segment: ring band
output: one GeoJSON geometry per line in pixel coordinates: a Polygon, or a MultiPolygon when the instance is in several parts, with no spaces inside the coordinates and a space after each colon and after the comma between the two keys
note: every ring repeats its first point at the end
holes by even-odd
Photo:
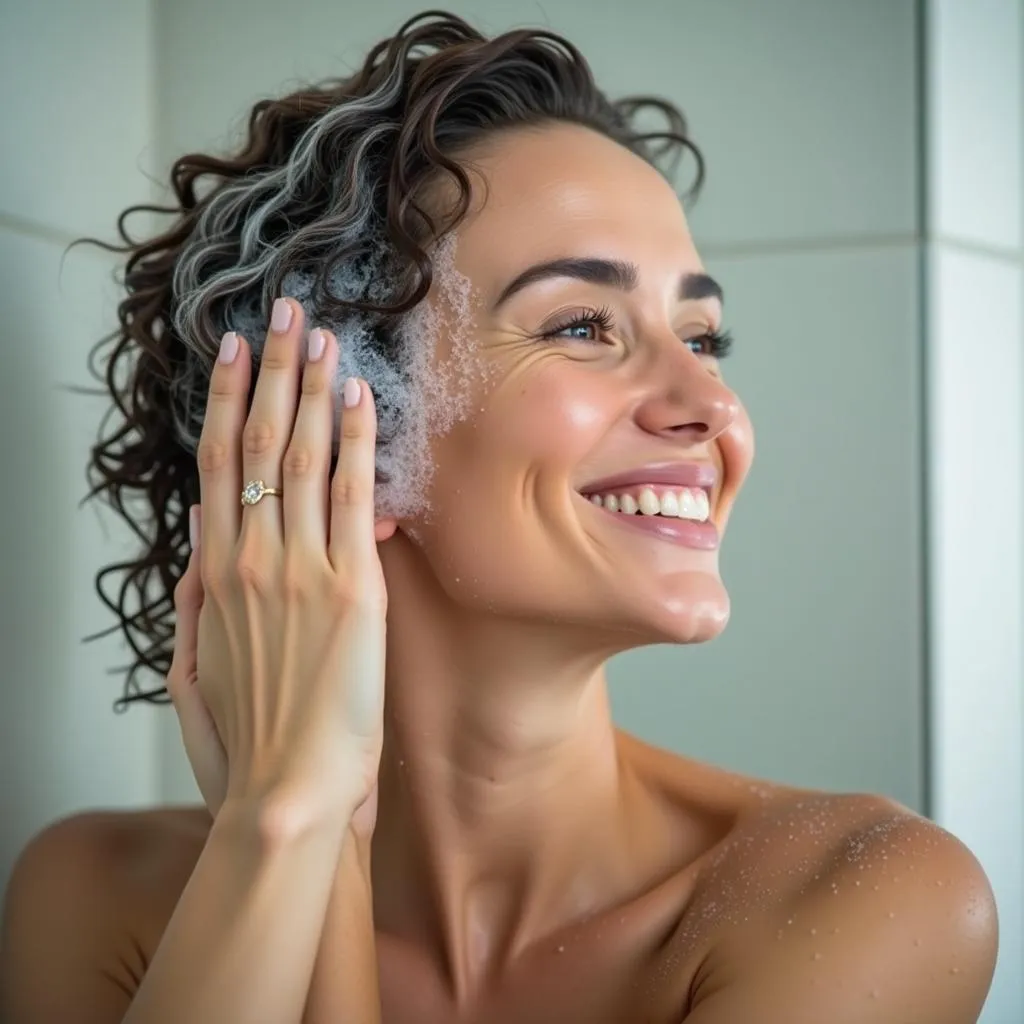
{"type": "Polygon", "coordinates": [[[262,479],[257,479],[248,482],[243,489],[241,495],[241,504],[244,506],[252,506],[258,503],[265,496],[269,495],[281,497],[283,494],[282,490],[278,488],[267,487],[262,479]]]}

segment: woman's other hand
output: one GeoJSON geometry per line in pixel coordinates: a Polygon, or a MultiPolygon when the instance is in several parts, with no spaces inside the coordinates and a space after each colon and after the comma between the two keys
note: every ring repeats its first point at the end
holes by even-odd
{"type": "Polygon", "coordinates": [[[175,592],[177,619],[174,655],[167,682],[180,721],[185,748],[207,806],[215,816],[226,801],[256,813],[262,825],[272,830],[300,828],[330,814],[351,823],[358,807],[360,829],[372,828],[382,732],[386,590],[377,552],[373,508],[376,420],[372,396],[364,382],[346,381],[338,463],[332,479],[329,475],[333,422],[333,378],[338,359],[337,343],[329,331],[312,332],[307,362],[302,369],[303,311],[297,302],[277,300],[250,411],[246,416],[251,370],[249,348],[242,337],[227,335],[214,370],[198,456],[201,488],[201,519],[189,565],[175,592]],[[268,495],[249,507],[239,502],[243,485],[256,479],[283,490],[283,497],[268,495]]]}

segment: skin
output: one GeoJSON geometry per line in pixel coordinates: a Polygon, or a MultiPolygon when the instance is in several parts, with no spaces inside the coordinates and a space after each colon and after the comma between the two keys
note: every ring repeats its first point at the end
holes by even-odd
{"type": "MultiPolygon", "coordinates": [[[[504,134],[472,154],[486,186],[458,233],[456,268],[474,284],[473,350],[489,369],[470,416],[434,443],[429,516],[376,525],[389,599],[385,729],[372,857],[373,901],[385,1022],[640,1021],[699,1024],[830,1022],[961,1024],[976,1020],[994,968],[996,922],[991,890],[976,860],[954,837],[887,798],[782,788],[657,750],[613,727],[602,666],[611,654],[643,644],[704,642],[725,628],[729,607],[715,552],[682,547],[625,528],[576,493],[589,481],[651,462],[710,462],[717,471],[711,517],[722,533],[753,458],[753,434],[743,407],[698,339],[722,323],[717,299],[677,300],[679,278],[703,270],[679,202],[661,176],[627,151],[582,127],[560,126],[504,134]],[[628,292],[564,278],[536,283],[494,309],[504,286],[531,263],[563,256],[600,256],[636,264],[639,286],[628,292]],[[608,306],[617,326],[537,340],[559,312],[608,306]]],[[[48,845],[71,879],[52,899],[52,921],[71,900],[87,900],[107,942],[102,982],[130,998],[202,848],[210,824],[206,809],[164,809],[150,812],[77,816],[52,828],[48,845]]],[[[344,957],[331,928],[344,912],[339,889],[327,913],[321,955],[344,957]]]]}

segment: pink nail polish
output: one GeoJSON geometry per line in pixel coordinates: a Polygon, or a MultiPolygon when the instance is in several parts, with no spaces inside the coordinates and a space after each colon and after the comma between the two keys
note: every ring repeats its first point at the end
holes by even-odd
{"type": "Polygon", "coordinates": [[[356,378],[350,377],[344,381],[342,394],[344,407],[349,408],[353,408],[359,403],[361,394],[361,387],[359,382],[356,378]]]}
{"type": "Polygon", "coordinates": [[[317,361],[323,356],[326,345],[326,341],[323,330],[318,327],[310,331],[307,340],[308,359],[311,361],[317,361]]]}
{"type": "Polygon", "coordinates": [[[289,303],[282,297],[275,299],[272,309],[271,322],[271,329],[278,333],[286,331],[290,325],[292,320],[292,309],[289,303]]]}
{"type": "Polygon", "coordinates": [[[229,331],[224,334],[222,338],[218,355],[218,361],[224,364],[230,364],[234,359],[237,354],[239,346],[238,337],[234,331],[229,331]]]}

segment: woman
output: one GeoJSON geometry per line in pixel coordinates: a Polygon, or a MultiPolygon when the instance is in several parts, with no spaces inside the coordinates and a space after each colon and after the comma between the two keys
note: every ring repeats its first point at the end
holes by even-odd
{"type": "Polygon", "coordinates": [[[971,853],[944,831],[884,797],[817,793],[753,781],[655,749],[612,727],[602,667],[612,654],[644,644],[707,641],[725,628],[729,603],[718,572],[718,544],[753,456],[751,425],[723,376],[722,289],[704,273],[679,201],[656,161],[692,148],[681,116],[664,103],[670,130],[651,137],[630,126],[645,102],[608,103],[572,46],[547,32],[514,32],[488,41],[454,16],[424,15],[375,48],[353,79],[256,106],[246,148],[232,160],[186,156],[174,168],[178,221],[164,236],[133,248],[108,380],[127,425],[97,445],[92,469],[125,516],[124,492],[142,490],[156,515],[155,539],[127,576],[146,601],[134,617],[117,606],[141,666],[164,671],[205,807],[79,816],[53,825],[27,847],[9,884],[3,981],[10,1021],[45,1022],[598,1022],[963,1024],[977,1019],[993,970],[996,923],[989,885],[971,853]],[[127,389],[114,381],[121,358],[135,360],[127,389]],[[204,173],[218,186],[196,194],[204,173]]]}

